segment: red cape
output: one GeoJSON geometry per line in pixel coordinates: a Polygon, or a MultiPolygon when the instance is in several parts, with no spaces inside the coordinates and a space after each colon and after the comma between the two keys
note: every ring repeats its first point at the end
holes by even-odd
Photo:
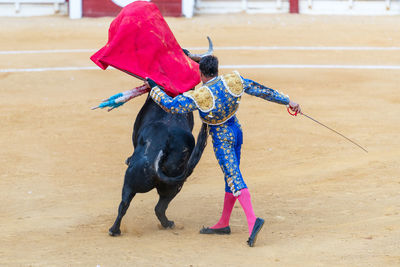
{"type": "Polygon", "coordinates": [[[112,22],[109,29],[109,36],[108,43],[91,57],[91,60],[103,69],[112,66],[134,76],[144,78],[149,77],[164,88],[165,92],[173,97],[194,88],[200,81],[200,76],[198,64],[186,56],[183,52],[166,22],[155,4],[143,1],[136,1],[124,7],[120,13],[112,22]]]}

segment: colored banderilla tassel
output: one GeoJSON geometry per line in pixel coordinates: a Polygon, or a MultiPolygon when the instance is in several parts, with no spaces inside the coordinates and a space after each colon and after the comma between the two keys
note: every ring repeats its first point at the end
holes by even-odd
{"type": "Polygon", "coordinates": [[[110,97],[104,100],[97,106],[92,108],[92,110],[100,108],[102,109],[106,107],[109,107],[108,111],[110,111],[121,106],[133,98],[144,93],[149,91],[149,90],[146,85],[143,85],[130,90],[113,95],[110,97]]]}

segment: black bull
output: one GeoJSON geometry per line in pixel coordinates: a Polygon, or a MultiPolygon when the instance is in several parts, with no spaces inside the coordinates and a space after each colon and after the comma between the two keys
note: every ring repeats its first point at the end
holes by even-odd
{"type": "Polygon", "coordinates": [[[203,124],[199,132],[196,145],[192,133],[194,122],[192,113],[182,114],[171,114],[166,112],[155,103],[149,95],[147,99],[137,116],[134,126],[132,138],[134,149],[132,156],[127,159],[128,167],[125,174],[124,183],[122,191],[122,200],[118,209],[118,215],[113,226],[108,230],[111,236],[121,235],[120,227],[121,221],[136,193],[144,193],[156,188],[159,195],[159,200],[155,208],[155,213],[164,228],[170,228],[174,227],[174,222],[169,220],[165,214],[167,208],[172,199],[179,193],[186,179],[193,171],[200,159],[206,144],[208,134],[207,129],[207,125],[203,124]]]}

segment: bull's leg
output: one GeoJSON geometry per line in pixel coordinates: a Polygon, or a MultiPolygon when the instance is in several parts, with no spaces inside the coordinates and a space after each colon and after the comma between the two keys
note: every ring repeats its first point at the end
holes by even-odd
{"type": "Polygon", "coordinates": [[[169,190],[158,190],[158,192],[160,196],[159,200],[156,206],[155,207],[155,213],[161,224],[163,228],[174,228],[175,225],[173,221],[169,221],[165,214],[166,210],[167,209],[169,204],[172,200],[177,194],[180,190],[182,186],[176,186],[172,188],[169,188],[169,190]]]}
{"type": "Polygon", "coordinates": [[[109,230],[109,235],[112,236],[117,236],[121,234],[120,227],[121,221],[126,212],[129,207],[131,201],[135,195],[135,194],[131,189],[126,186],[124,186],[122,194],[122,200],[119,206],[118,211],[118,215],[113,225],[109,230]]]}

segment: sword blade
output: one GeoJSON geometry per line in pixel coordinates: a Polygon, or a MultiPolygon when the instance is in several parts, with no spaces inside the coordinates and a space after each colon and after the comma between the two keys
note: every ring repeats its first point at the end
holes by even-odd
{"type": "Polygon", "coordinates": [[[346,139],[352,143],[360,148],[367,153],[368,153],[368,151],[360,145],[358,144],[354,141],[340,133],[324,124],[305,114],[301,112],[300,114],[301,114],[306,117],[330,130],[346,139]]]}

